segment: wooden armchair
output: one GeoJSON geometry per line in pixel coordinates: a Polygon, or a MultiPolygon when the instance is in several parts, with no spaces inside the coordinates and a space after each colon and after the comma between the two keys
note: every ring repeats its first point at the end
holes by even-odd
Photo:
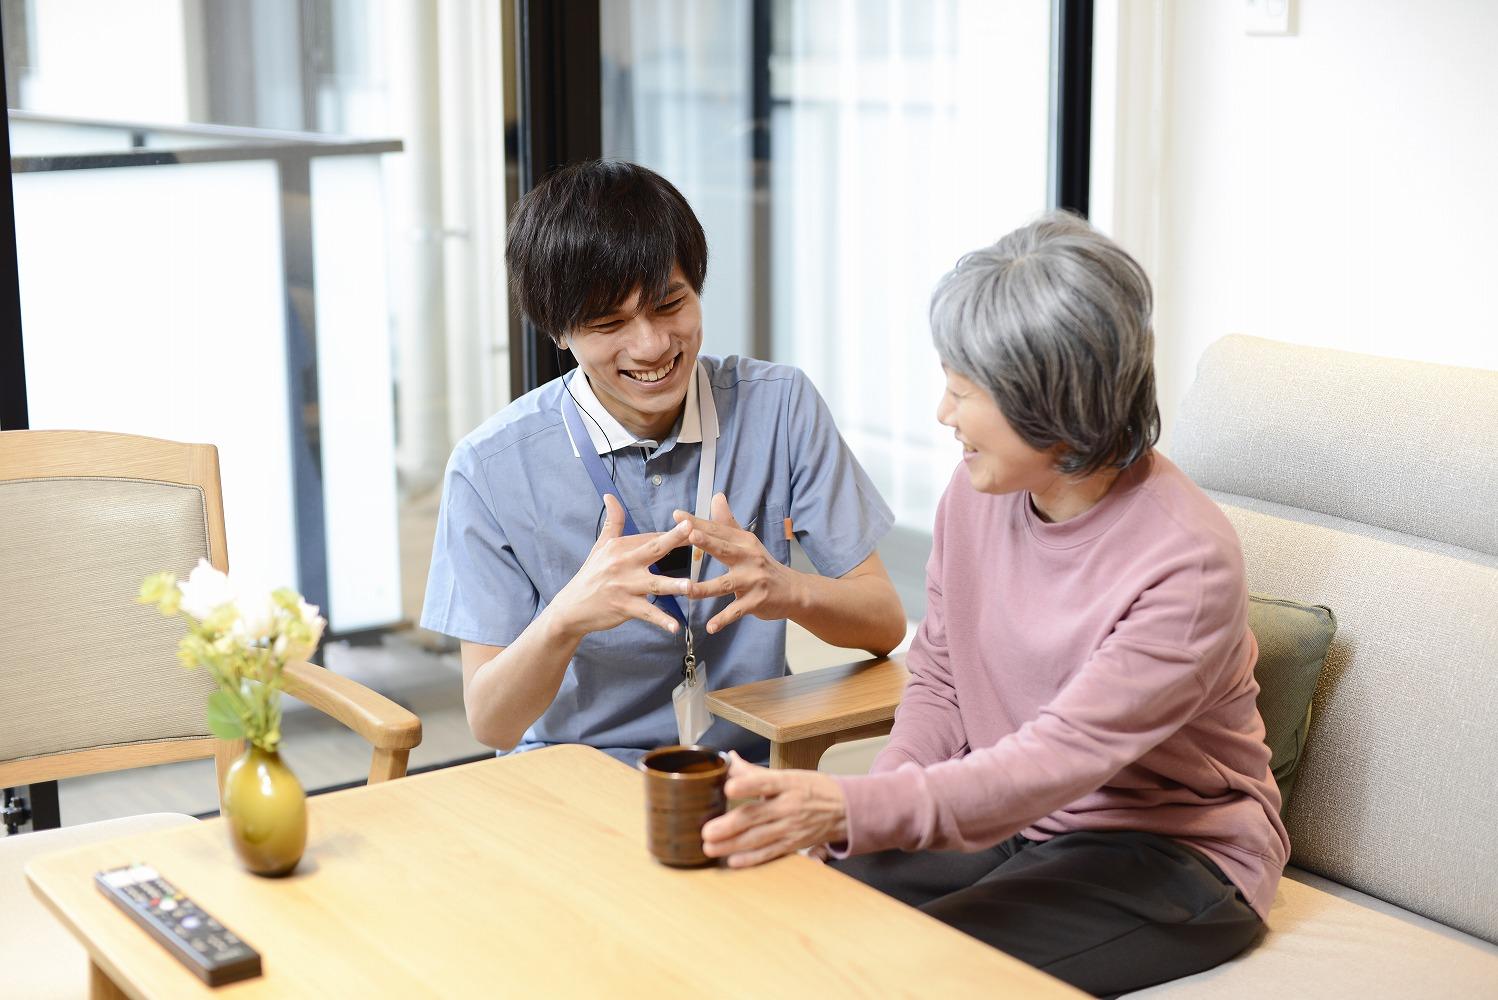
{"type": "Polygon", "coordinates": [[[826,749],[840,742],[889,734],[908,676],[902,653],[709,692],[707,702],[711,713],[771,740],[770,767],[815,769],[826,749]]]}
{"type": "MultiPolygon", "coordinates": [[[[6,722],[0,733],[0,787],[215,755],[220,777],[243,747],[207,734],[203,702],[212,685],[204,673],[184,671],[174,656],[182,625],[133,600],[143,577],[166,568],[185,576],[201,556],[226,573],[228,566],[216,447],[96,432],[17,431],[0,433],[0,502],[5,530],[0,539],[0,695],[6,722]]],[[[371,782],[403,776],[409,751],[421,741],[418,717],[373,691],[310,663],[295,663],[287,669],[287,691],[354,730],[372,745],[371,782]]]]}
{"type": "MultiPolygon", "coordinates": [[[[165,569],[184,577],[201,557],[228,571],[217,449],[106,432],[12,431],[0,435],[0,788],[168,762],[215,757],[220,785],[227,767],[244,750],[242,741],[219,741],[206,730],[205,705],[213,683],[202,670],[184,670],[174,655],[184,625],[134,601],[143,577],[165,569]]],[[[80,949],[27,892],[21,868],[35,854],[192,819],[186,816],[157,814],[0,838],[0,911],[8,912],[10,929],[0,942],[0,966],[19,997],[81,994],[88,965],[80,949]],[[79,981],[67,984],[69,962],[70,956],[79,981]]],[[[414,714],[368,688],[310,663],[294,663],[288,666],[286,691],[359,733],[372,747],[370,782],[404,776],[410,749],[421,742],[421,723],[414,714]]]]}

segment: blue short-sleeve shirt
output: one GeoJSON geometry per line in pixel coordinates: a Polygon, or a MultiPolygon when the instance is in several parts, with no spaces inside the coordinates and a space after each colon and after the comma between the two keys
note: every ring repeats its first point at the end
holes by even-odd
{"type": "MultiPolygon", "coordinates": [[[[462,640],[502,647],[510,645],[583,565],[600,528],[602,505],[565,427],[560,407],[565,379],[557,379],[511,403],[458,443],[448,465],[421,625],[462,640]]],[[[746,358],[702,356],[719,424],[713,492],[724,492],[737,522],[755,532],[775,559],[790,561],[784,520],[822,575],[840,577],[866,560],[893,522],[892,514],[838,433],[826,404],[806,376],[796,368],[746,358]]],[[[680,682],[684,640],[637,620],[583,638],[556,697],[517,749],[561,743],[588,743],[625,760],[678,739],[670,692],[680,682]]],[[[674,509],[694,510],[701,442],[678,427],[654,448],[628,444],[602,456],[640,532],[669,530],[674,509]]],[[[706,634],[705,623],[732,600],[731,596],[683,603],[693,625],[696,654],[706,665],[711,690],[785,674],[785,623],[747,616],[715,635],[706,634]]],[[[766,741],[730,723],[716,719],[703,741],[763,761],[768,754],[766,741]]],[[[720,576],[727,568],[708,556],[701,571],[704,579],[720,576]]]]}

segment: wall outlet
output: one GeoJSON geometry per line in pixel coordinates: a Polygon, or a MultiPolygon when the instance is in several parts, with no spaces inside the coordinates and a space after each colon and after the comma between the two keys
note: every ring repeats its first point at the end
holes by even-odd
{"type": "Polygon", "coordinates": [[[1245,32],[1250,35],[1277,35],[1281,36],[1294,34],[1294,12],[1295,0],[1245,0],[1245,32]]]}

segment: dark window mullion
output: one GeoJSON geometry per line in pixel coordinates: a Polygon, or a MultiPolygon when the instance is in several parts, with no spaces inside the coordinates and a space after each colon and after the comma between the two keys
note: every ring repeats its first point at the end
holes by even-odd
{"type": "MultiPolygon", "coordinates": [[[[9,168],[11,161],[8,117],[5,129],[0,131],[0,152],[7,167],[5,183],[0,194],[0,300],[0,405],[0,431],[29,429],[29,415],[25,377],[12,177],[9,168]]],[[[60,824],[60,815],[57,782],[36,782],[25,789],[32,816],[31,825],[33,830],[57,828],[60,824]]],[[[8,72],[3,63],[6,52],[3,27],[0,27],[0,106],[9,108],[7,84],[8,72]]]]}
{"type": "MultiPolygon", "coordinates": [[[[602,157],[601,42],[599,0],[517,0],[518,75],[521,118],[519,133],[520,195],[525,194],[559,166],[602,157]]],[[[561,354],[529,321],[511,329],[512,388],[517,396],[551,380],[574,366],[570,355],[561,354]]]]}
{"type": "Polygon", "coordinates": [[[1086,217],[1089,211],[1094,1],[1090,0],[1056,0],[1055,43],[1053,48],[1054,104],[1052,109],[1053,151],[1051,194],[1052,207],[1068,209],[1086,217]]]}
{"type": "MultiPolygon", "coordinates": [[[[11,161],[8,120],[0,138],[0,148],[7,166],[6,180],[0,195],[0,283],[0,373],[0,430],[19,430],[29,428],[29,415],[25,377],[12,178],[9,167],[11,161]]],[[[0,69],[0,98],[6,108],[10,106],[6,89],[7,73],[0,69]]],[[[4,31],[0,28],[0,60],[5,56],[4,31]]]]}

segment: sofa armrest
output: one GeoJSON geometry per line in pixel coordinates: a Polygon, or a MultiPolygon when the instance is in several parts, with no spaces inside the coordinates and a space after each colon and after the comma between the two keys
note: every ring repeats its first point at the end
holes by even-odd
{"type": "Polygon", "coordinates": [[[286,692],[344,724],[369,743],[373,749],[369,781],[373,783],[404,776],[410,749],[420,744],[422,735],[420,720],[415,714],[364,685],[311,663],[296,661],[287,664],[284,675],[286,692]]]}
{"type": "Polygon", "coordinates": [[[836,743],[889,733],[908,675],[901,653],[709,692],[706,703],[713,714],[771,740],[771,766],[815,769],[824,750],[836,743]]]}

